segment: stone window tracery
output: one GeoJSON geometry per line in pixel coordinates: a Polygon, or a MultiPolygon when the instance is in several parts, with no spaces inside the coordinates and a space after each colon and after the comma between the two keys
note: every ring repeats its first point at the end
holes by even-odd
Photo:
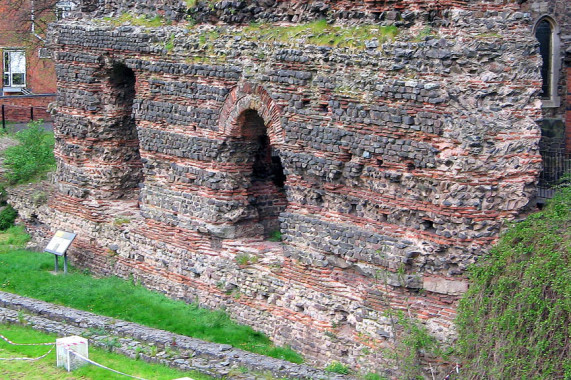
{"type": "Polygon", "coordinates": [[[539,43],[539,51],[543,62],[541,67],[542,85],[542,89],[540,94],[544,107],[559,107],[560,103],[560,99],[557,91],[559,79],[560,63],[560,56],[559,31],[556,23],[551,17],[543,16],[535,23],[534,33],[539,43]]]}

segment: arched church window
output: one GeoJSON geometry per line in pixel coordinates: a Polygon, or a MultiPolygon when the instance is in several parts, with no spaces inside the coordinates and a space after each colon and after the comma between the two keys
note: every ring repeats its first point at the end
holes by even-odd
{"type": "Polygon", "coordinates": [[[559,107],[559,98],[557,92],[557,86],[558,82],[560,65],[559,58],[559,50],[558,29],[556,24],[550,17],[543,17],[536,23],[535,30],[535,36],[539,43],[539,52],[542,58],[541,74],[542,78],[542,86],[540,95],[543,100],[544,106],[551,107],[559,107]]]}

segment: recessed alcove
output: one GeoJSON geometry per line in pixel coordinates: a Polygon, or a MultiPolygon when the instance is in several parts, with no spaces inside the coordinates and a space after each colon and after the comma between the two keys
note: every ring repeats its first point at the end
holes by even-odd
{"type": "Polygon", "coordinates": [[[114,152],[101,156],[104,160],[108,157],[118,161],[117,163],[109,162],[110,177],[107,184],[112,191],[111,197],[117,199],[130,199],[138,197],[138,189],[143,180],[142,164],[139,147],[139,141],[136,122],[133,116],[133,105],[136,93],[136,77],[134,71],[121,62],[113,62],[111,66],[105,73],[107,77],[107,84],[102,95],[105,116],[99,136],[102,140],[109,140],[115,143],[111,145],[114,152]]]}
{"type": "Polygon", "coordinates": [[[264,237],[268,237],[280,229],[279,216],[287,207],[287,199],[285,191],[286,178],[278,150],[273,146],[268,135],[266,126],[262,117],[254,110],[249,109],[243,112],[238,121],[241,125],[241,137],[247,142],[251,163],[251,169],[250,173],[245,173],[249,180],[247,191],[249,206],[254,209],[254,222],[260,224],[263,228],[264,237]]]}

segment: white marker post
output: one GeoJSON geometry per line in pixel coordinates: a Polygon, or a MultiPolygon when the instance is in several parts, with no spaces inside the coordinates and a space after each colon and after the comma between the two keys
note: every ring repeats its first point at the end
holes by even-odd
{"type": "Polygon", "coordinates": [[[77,235],[74,233],[70,233],[58,230],[48,244],[44,251],[51,253],[55,255],[55,271],[57,274],[59,265],[58,260],[59,256],[64,256],[64,274],[67,274],[67,257],[66,252],[69,247],[77,235]]]}
{"type": "Polygon", "coordinates": [[[75,352],[88,359],[88,340],[82,337],[76,336],[67,337],[56,339],[57,367],[64,367],[69,372],[74,370],[83,365],[87,364],[87,362],[70,352],[75,352]]]}

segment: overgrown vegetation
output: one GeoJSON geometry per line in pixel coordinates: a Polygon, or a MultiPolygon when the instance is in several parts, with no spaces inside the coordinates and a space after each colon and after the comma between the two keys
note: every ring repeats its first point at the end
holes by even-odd
{"type": "Polygon", "coordinates": [[[271,232],[268,238],[268,240],[274,242],[278,242],[282,241],[282,235],[280,230],[276,230],[271,232]]]}
{"type": "Polygon", "coordinates": [[[350,368],[347,366],[340,363],[336,361],[332,361],[325,369],[326,371],[335,373],[344,374],[346,375],[350,373],[350,368]]]}
{"type": "Polygon", "coordinates": [[[103,20],[113,25],[117,26],[125,24],[128,24],[136,26],[153,27],[158,27],[170,24],[170,22],[160,15],[156,15],[152,17],[145,15],[141,15],[137,16],[131,13],[126,12],[117,17],[104,17],[103,20]]]}
{"type": "Polygon", "coordinates": [[[4,231],[8,229],[13,226],[15,221],[18,214],[16,210],[10,205],[7,205],[2,208],[0,212],[0,231],[4,231]]]}
{"type": "Polygon", "coordinates": [[[238,265],[243,266],[244,266],[257,263],[258,259],[258,257],[254,255],[244,254],[246,253],[242,253],[235,256],[235,259],[238,265]]]}
{"type": "MultiPolygon", "coordinates": [[[[410,309],[402,310],[395,309],[388,298],[384,298],[385,315],[391,323],[393,346],[389,349],[382,349],[384,357],[392,361],[398,373],[402,375],[402,379],[424,379],[423,362],[427,356],[431,361],[437,359],[442,362],[448,362],[450,352],[432,335],[421,321],[413,316],[410,309]]],[[[395,273],[378,269],[375,275],[376,279],[385,290],[391,287],[388,283],[396,281],[403,287],[406,283],[405,277],[406,273],[404,266],[400,266],[395,273]]],[[[384,378],[375,373],[368,373],[367,378],[373,379],[384,378]]],[[[379,254],[383,255],[386,248],[382,248],[379,254]]],[[[406,296],[406,304],[409,304],[408,296],[406,296]]]]}
{"type": "Polygon", "coordinates": [[[503,236],[490,254],[471,270],[472,285],[461,302],[457,322],[460,336],[459,347],[466,360],[463,370],[466,378],[473,379],[491,378],[496,379],[571,379],[571,187],[563,187],[543,211],[529,216],[525,221],[517,223],[503,236]]]}
{"type": "MultiPolygon", "coordinates": [[[[2,239],[3,234],[0,234],[0,257],[0,290],[6,291],[58,304],[64,305],[161,329],[209,341],[226,344],[254,352],[299,363],[303,361],[302,357],[290,349],[274,346],[267,336],[246,326],[233,322],[225,312],[202,309],[198,305],[170,299],[161,294],[150,291],[142,286],[131,281],[125,281],[116,277],[94,278],[71,267],[68,275],[55,276],[50,272],[53,268],[54,262],[53,255],[19,250],[2,249],[5,243],[2,239]]],[[[11,241],[26,240],[21,237],[12,236],[11,241]]],[[[22,230],[11,230],[12,234],[24,234],[22,230]]]]}
{"type": "Polygon", "coordinates": [[[272,40],[285,42],[300,38],[306,38],[306,43],[325,46],[346,47],[360,48],[364,46],[366,41],[375,39],[380,43],[393,39],[398,33],[398,28],[394,26],[364,25],[352,26],[353,27],[331,25],[324,19],[310,23],[291,26],[276,26],[271,24],[261,23],[253,23],[244,29],[245,34],[251,33],[259,35],[259,40],[272,40]]]}
{"type": "Polygon", "coordinates": [[[7,229],[0,234],[0,253],[5,253],[15,249],[23,247],[30,239],[23,226],[15,226],[13,225],[7,229]]]}
{"type": "Polygon", "coordinates": [[[7,182],[12,185],[32,181],[42,177],[48,172],[55,169],[55,158],[53,153],[54,145],[54,137],[53,133],[45,131],[42,121],[28,123],[28,128],[15,133],[13,136],[20,144],[9,147],[3,152],[4,160],[3,165],[5,169],[4,177],[7,182]]]}
{"type": "MultiPolygon", "coordinates": [[[[312,44],[322,46],[358,48],[364,48],[368,42],[376,40],[378,45],[395,38],[399,32],[398,28],[394,26],[364,25],[352,26],[344,26],[328,24],[327,20],[324,19],[314,22],[296,25],[277,26],[269,23],[252,23],[242,29],[239,33],[241,38],[257,41],[265,41],[290,42],[296,40],[302,40],[306,44],[312,44]]],[[[212,43],[220,37],[220,28],[200,32],[199,39],[201,46],[205,46],[209,51],[213,52],[214,50],[212,43]]],[[[194,23],[190,23],[189,27],[194,27],[194,23]]]]}
{"type": "Polygon", "coordinates": [[[429,333],[426,327],[415,318],[407,316],[403,311],[393,311],[387,314],[395,322],[394,327],[397,333],[394,348],[385,351],[385,356],[393,361],[398,369],[405,379],[423,379],[422,362],[423,357],[427,355],[433,358],[446,356],[435,337],[429,333]]]}
{"type": "MultiPolygon", "coordinates": [[[[56,353],[54,349],[49,355],[38,361],[1,361],[0,377],[4,379],[90,379],[123,380],[125,376],[116,374],[92,365],[84,366],[75,370],[71,373],[66,372],[63,368],[55,368],[56,353]]],[[[89,350],[90,359],[125,373],[143,378],[161,380],[188,377],[199,380],[211,379],[212,378],[195,371],[183,372],[158,364],[151,364],[141,361],[137,361],[118,354],[110,353],[105,350],[90,345],[89,350]]],[[[13,325],[0,325],[0,333],[16,343],[28,343],[55,342],[56,335],[42,333],[29,328],[13,325]]],[[[49,346],[17,346],[11,345],[0,339],[0,357],[4,358],[27,357],[34,358],[42,355],[49,351],[49,346]]]]}

